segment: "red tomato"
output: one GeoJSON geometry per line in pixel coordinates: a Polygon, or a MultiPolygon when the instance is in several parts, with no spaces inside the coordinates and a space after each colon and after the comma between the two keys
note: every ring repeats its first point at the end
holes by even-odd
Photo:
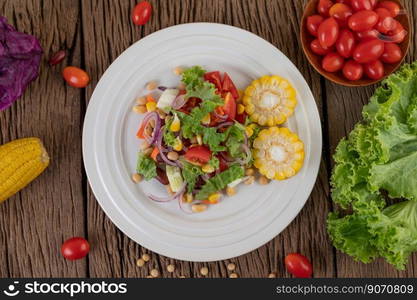
{"type": "Polygon", "coordinates": [[[288,254],[285,258],[285,264],[287,271],[293,275],[298,278],[310,278],[312,275],[313,269],[312,271],[312,266],[309,260],[304,256],[300,254],[296,253],[288,254]]]}
{"type": "Polygon", "coordinates": [[[318,55],[322,56],[327,54],[330,53],[331,50],[330,49],[326,49],[321,46],[317,38],[310,43],[310,47],[312,51],[313,52],[318,55]]]}
{"type": "Polygon", "coordinates": [[[138,25],[142,25],[146,24],[149,20],[151,16],[152,12],[152,5],[147,1],[141,1],[133,8],[132,13],[132,19],[134,24],[138,25]]]}
{"type": "Polygon", "coordinates": [[[357,40],[362,41],[360,40],[365,40],[374,39],[378,38],[379,34],[379,32],[377,30],[373,29],[370,30],[361,32],[357,32],[355,33],[357,40]]]}
{"type": "Polygon", "coordinates": [[[235,100],[239,99],[239,95],[238,91],[233,82],[227,73],[224,73],[224,75],[222,85],[222,92],[230,92],[235,100]]]}
{"type": "Polygon", "coordinates": [[[352,7],[354,11],[368,10],[372,10],[373,6],[373,5],[370,0],[352,0],[350,1],[351,7],[352,7]]]}
{"type": "Polygon", "coordinates": [[[90,250],[90,247],[88,241],[81,237],[74,237],[67,240],[62,244],[61,248],[61,252],[64,257],[69,260],[75,260],[80,259],[86,256],[90,250]]]}
{"type": "Polygon", "coordinates": [[[321,23],[318,29],[318,39],[322,47],[327,49],[328,48],[335,44],[339,34],[339,26],[335,19],[332,16],[321,23]]]}
{"type": "Polygon", "coordinates": [[[378,14],[379,18],[378,22],[375,27],[376,30],[382,33],[386,34],[389,32],[394,30],[397,24],[394,19],[395,18],[392,18],[390,13],[387,9],[383,8],[378,8],[374,11],[378,14]]]}
{"type": "Polygon", "coordinates": [[[372,40],[364,41],[358,44],[354,50],[353,53],[353,57],[357,62],[362,63],[368,63],[376,60],[381,56],[384,51],[384,42],[378,39],[374,39],[372,40]]]}
{"type": "Polygon", "coordinates": [[[311,35],[317,37],[317,33],[319,25],[323,22],[324,18],[322,16],[318,15],[312,15],[307,18],[307,29],[311,35]]]}
{"type": "Polygon", "coordinates": [[[209,82],[213,83],[219,92],[222,92],[222,83],[221,76],[219,71],[212,71],[214,72],[209,72],[204,74],[204,79],[209,82]]]}
{"type": "Polygon", "coordinates": [[[327,17],[329,16],[329,11],[331,7],[333,4],[333,2],[329,0],[319,0],[319,1],[318,5],[317,10],[322,16],[327,17]]]}
{"type": "Polygon", "coordinates": [[[384,8],[388,10],[393,18],[395,18],[399,13],[401,9],[400,5],[398,3],[391,1],[382,1],[378,3],[377,7],[382,8],[384,8]]]}
{"type": "Polygon", "coordinates": [[[226,161],[221,155],[217,155],[217,157],[219,160],[219,168],[220,172],[222,172],[228,169],[228,165],[226,161]]]}
{"type": "Polygon", "coordinates": [[[388,43],[390,44],[385,44],[384,51],[382,55],[381,54],[381,59],[383,62],[391,64],[396,63],[401,60],[401,59],[403,55],[401,48],[397,45],[392,43],[388,43]]]}
{"type": "Polygon", "coordinates": [[[236,102],[234,98],[230,92],[228,92],[225,97],[224,104],[222,108],[224,112],[224,114],[228,115],[228,120],[234,120],[236,116],[236,102]]]}
{"type": "Polygon", "coordinates": [[[370,0],[370,2],[373,10],[373,7],[374,9],[376,5],[378,1],[379,0],[370,0]]]}
{"type": "Polygon", "coordinates": [[[193,108],[197,106],[202,100],[198,98],[194,97],[192,97],[188,99],[184,106],[178,110],[186,114],[189,114],[193,108]]]}
{"type": "Polygon", "coordinates": [[[390,43],[402,43],[407,35],[408,33],[404,28],[401,23],[396,20],[394,20],[395,25],[395,29],[387,33],[387,35],[382,35],[379,37],[385,41],[385,42],[390,43]]]}
{"type": "Polygon", "coordinates": [[[87,86],[90,80],[90,79],[87,73],[83,70],[77,67],[72,66],[68,66],[63,69],[62,74],[65,80],[69,85],[73,87],[82,88],[87,86]]]}
{"type": "Polygon", "coordinates": [[[338,39],[336,43],[336,47],[337,51],[342,57],[347,58],[351,57],[352,56],[352,52],[354,48],[355,44],[355,39],[354,35],[351,31],[347,29],[343,29],[340,33],[338,39]]]}
{"type": "Polygon", "coordinates": [[[211,158],[212,153],[211,152],[207,147],[203,146],[195,146],[197,147],[192,147],[187,150],[185,154],[185,159],[186,159],[191,162],[201,164],[206,164],[211,158]]]}
{"type": "Polygon", "coordinates": [[[330,72],[336,72],[342,69],[344,63],[344,59],[338,54],[333,52],[328,54],[323,58],[322,65],[322,67],[325,71],[330,72]]]}
{"type": "Polygon", "coordinates": [[[346,79],[353,81],[355,81],[361,79],[363,75],[363,66],[357,62],[353,60],[348,60],[350,61],[346,62],[343,68],[343,73],[346,79]]]}
{"type": "Polygon", "coordinates": [[[245,124],[247,117],[247,116],[246,112],[241,113],[243,114],[236,114],[235,120],[240,123],[243,124],[245,124]]]}
{"type": "Polygon", "coordinates": [[[336,3],[330,8],[329,13],[330,16],[335,18],[337,22],[338,22],[340,26],[345,26],[347,23],[348,18],[353,14],[352,9],[348,5],[341,3],[336,3]]]}
{"type": "Polygon", "coordinates": [[[381,61],[377,60],[366,64],[364,64],[364,70],[367,76],[371,79],[377,80],[382,78],[384,75],[384,67],[381,61]]]}
{"type": "Polygon", "coordinates": [[[374,11],[364,10],[363,11],[359,11],[355,13],[349,18],[348,23],[349,28],[353,30],[354,31],[360,32],[370,30],[377,24],[378,20],[378,16],[374,11]]]}
{"type": "Polygon", "coordinates": [[[337,3],[341,3],[345,4],[350,5],[350,0],[336,0],[337,3]]]}

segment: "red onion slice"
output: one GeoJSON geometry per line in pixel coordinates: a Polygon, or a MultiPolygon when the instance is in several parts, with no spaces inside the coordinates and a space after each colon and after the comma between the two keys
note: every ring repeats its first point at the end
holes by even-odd
{"type": "Polygon", "coordinates": [[[245,165],[249,163],[252,157],[252,154],[250,148],[249,149],[248,145],[243,144],[242,147],[246,155],[245,159],[237,159],[237,162],[242,165],[245,165]]]}
{"type": "Polygon", "coordinates": [[[223,123],[222,123],[215,127],[217,129],[233,125],[235,123],[231,122],[225,122],[223,123]]]}
{"type": "Polygon", "coordinates": [[[156,147],[158,148],[160,156],[165,163],[172,166],[178,166],[177,162],[176,162],[169,160],[165,154],[166,151],[167,153],[167,149],[165,149],[162,145],[162,140],[163,136],[162,132],[163,130],[163,126],[159,131],[156,143],[156,147]]]}
{"type": "Polygon", "coordinates": [[[151,120],[155,120],[155,126],[153,130],[153,132],[151,136],[149,136],[145,134],[145,140],[151,145],[153,145],[156,141],[158,137],[158,133],[160,132],[161,124],[161,120],[157,112],[153,111],[155,112],[151,112],[147,113],[142,121],[142,124],[144,124],[144,128],[146,128],[151,120]]]}
{"type": "Polygon", "coordinates": [[[161,197],[155,196],[151,194],[148,194],[147,197],[153,201],[157,202],[161,202],[161,203],[165,202],[169,202],[176,199],[181,196],[181,198],[183,193],[184,193],[187,182],[184,182],[179,191],[173,195],[171,196],[165,197],[161,197]]]}
{"type": "Polygon", "coordinates": [[[214,110],[213,113],[216,117],[222,120],[227,120],[228,116],[227,114],[221,115],[216,112],[216,110],[214,110]]]}
{"type": "Polygon", "coordinates": [[[183,96],[185,95],[180,95],[176,97],[172,104],[172,109],[173,107],[176,111],[177,110],[184,106],[187,101],[187,99],[183,96]]]}

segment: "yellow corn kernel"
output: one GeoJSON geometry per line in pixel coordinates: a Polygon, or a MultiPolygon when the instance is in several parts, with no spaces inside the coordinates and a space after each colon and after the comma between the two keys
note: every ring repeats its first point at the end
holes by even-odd
{"type": "Polygon", "coordinates": [[[177,115],[178,114],[174,114],[174,118],[171,124],[169,129],[171,130],[169,131],[176,132],[180,131],[181,127],[180,121],[177,115]]]}
{"type": "Polygon", "coordinates": [[[154,102],[148,102],[147,101],[146,106],[148,112],[152,112],[156,110],[156,105],[158,105],[154,102]]]}
{"type": "Polygon", "coordinates": [[[211,173],[215,171],[214,167],[209,164],[206,164],[202,166],[202,171],[206,173],[211,173]]]}
{"type": "Polygon", "coordinates": [[[205,125],[209,125],[211,121],[211,117],[210,114],[207,114],[201,121],[201,123],[205,125]]]}
{"type": "Polygon", "coordinates": [[[41,141],[37,138],[27,138],[23,139],[19,139],[0,146],[0,202],[4,201],[22,189],[26,186],[43,172],[49,164],[49,157],[41,141]]]}
{"type": "Polygon", "coordinates": [[[175,142],[175,146],[174,144],[173,149],[176,151],[181,151],[183,148],[183,144],[180,138],[178,137],[177,137],[175,142]]]}
{"type": "Polygon", "coordinates": [[[252,128],[248,126],[247,127],[246,125],[245,130],[247,137],[251,137],[252,136],[254,132],[252,128]]]}
{"type": "Polygon", "coordinates": [[[245,110],[245,106],[241,104],[238,104],[237,108],[237,112],[238,114],[242,114],[245,110]]]}
{"type": "Polygon", "coordinates": [[[185,193],[185,202],[190,203],[193,201],[193,195],[191,193],[187,193],[186,195],[185,193]]]}
{"type": "Polygon", "coordinates": [[[218,203],[221,198],[222,195],[219,193],[214,193],[210,195],[207,200],[208,200],[209,203],[214,204],[218,203]]]}

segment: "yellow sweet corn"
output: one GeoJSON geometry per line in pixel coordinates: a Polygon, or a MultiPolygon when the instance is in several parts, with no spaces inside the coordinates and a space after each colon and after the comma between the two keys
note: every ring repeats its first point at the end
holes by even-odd
{"type": "Polygon", "coordinates": [[[242,114],[245,110],[245,106],[241,104],[238,104],[237,107],[237,112],[238,114],[242,114]]]}
{"type": "Polygon", "coordinates": [[[210,204],[217,204],[220,200],[222,195],[219,193],[214,193],[210,195],[207,200],[210,204]]]}
{"type": "Polygon", "coordinates": [[[245,132],[247,136],[247,137],[251,137],[252,136],[254,132],[252,127],[248,126],[245,127],[245,132]]]}
{"type": "Polygon", "coordinates": [[[43,172],[49,164],[49,157],[41,141],[37,138],[27,138],[23,139],[19,139],[0,146],[0,203],[15,194],[26,186],[43,172]]]}
{"type": "Polygon", "coordinates": [[[254,141],[253,146],[254,166],[259,169],[260,173],[269,179],[282,180],[294,176],[302,167],[304,159],[304,144],[295,133],[293,133],[287,128],[269,127],[271,128],[262,130],[254,141]]]}
{"type": "Polygon", "coordinates": [[[202,171],[206,173],[211,173],[215,171],[214,166],[213,168],[210,164],[206,164],[202,166],[202,171]]]}
{"type": "Polygon", "coordinates": [[[174,114],[174,118],[171,124],[169,129],[171,130],[169,131],[176,132],[180,131],[181,127],[180,121],[177,115],[178,114],[174,114]]]}
{"type": "Polygon", "coordinates": [[[246,88],[243,100],[246,113],[250,116],[251,120],[261,125],[265,125],[272,126],[284,123],[288,117],[292,115],[297,102],[296,97],[296,92],[287,79],[277,76],[264,76],[254,81],[246,88]]]}
{"type": "Polygon", "coordinates": [[[146,106],[148,112],[152,112],[156,110],[157,104],[154,102],[148,102],[147,101],[146,106]]]}
{"type": "Polygon", "coordinates": [[[207,114],[201,121],[201,123],[205,125],[209,125],[211,121],[211,119],[210,114],[207,114]]]}
{"type": "Polygon", "coordinates": [[[183,148],[183,144],[180,138],[178,136],[175,141],[175,145],[173,147],[174,150],[177,151],[181,151],[183,148]]]}

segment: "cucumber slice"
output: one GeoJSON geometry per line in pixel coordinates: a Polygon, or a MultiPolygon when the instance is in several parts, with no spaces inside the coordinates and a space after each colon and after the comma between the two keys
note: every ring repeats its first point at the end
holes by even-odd
{"type": "Polygon", "coordinates": [[[166,165],[166,172],[170,186],[173,192],[178,192],[181,188],[184,182],[181,173],[181,169],[178,167],[174,166],[166,165]]]}

